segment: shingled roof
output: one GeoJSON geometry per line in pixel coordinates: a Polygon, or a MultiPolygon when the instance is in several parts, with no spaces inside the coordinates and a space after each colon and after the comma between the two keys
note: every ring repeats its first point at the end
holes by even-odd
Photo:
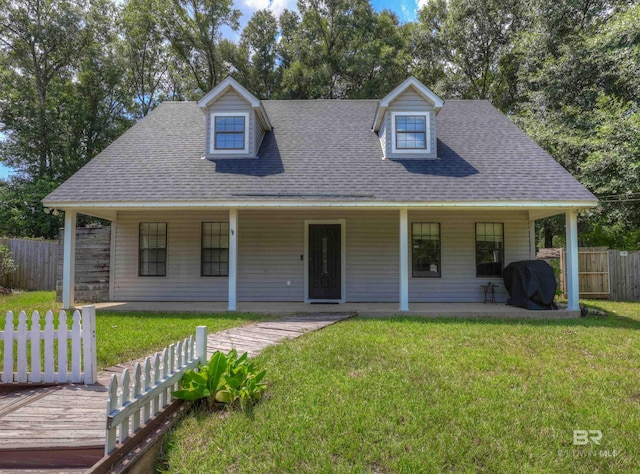
{"type": "Polygon", "coordinates": [[[99,203],[140,203],[273,201],[422,202],[572,202],[589,205],[595,204],[596,198],[544,151],[487,101],[447,101],[436,118],[438,159],[384,160],[379,140],[370,128],[377,106],[377,100],[280,100],[262,102],[273,127],[265,136],[256,159],[223,159],[211,161],[205,159],[205,115],[196,102],[165,102],[136,124],[46,198],[45,205],[62,207],[66,204],[99,203]]]}

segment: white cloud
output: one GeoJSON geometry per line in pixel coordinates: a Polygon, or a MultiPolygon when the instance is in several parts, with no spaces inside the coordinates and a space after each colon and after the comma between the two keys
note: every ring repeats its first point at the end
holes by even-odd
{"type": "Polygon", "coordinates": [[[246,23],[254,12],[258,10],[267,9],[271,10],[277,17],[286,9],[297,11],[297,0],[240,0],[243,2],[239,7],[243,14],[242,23],[246,23]]]}
{"type": "Polygon", "coordinates": [[[247,8],[253,11],[264,9],[269,7],[271,2],[268,0],[244,0],[243,3],[247,8]]]}
{"type": "Polygon", "coordinates": [[[421,9],[426,6],[429,2],[429,0],[417,0],[416,3],[417,9],[421,9]]]}

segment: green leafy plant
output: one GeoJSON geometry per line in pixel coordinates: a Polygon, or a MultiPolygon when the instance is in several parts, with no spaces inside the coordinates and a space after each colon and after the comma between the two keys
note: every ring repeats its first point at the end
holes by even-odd
{"type": "Polygon", "coordinates": [[[0,278],[16,270],[17,268],[13,259],[13,256],[11,252],[6,246],[0,245],[0,278]]]}
{"type": "Polygon", "coordinates": [[[229,405],[238,404],[243,411],[249,408],[261,397],[267,386],[262,380],[266,374],[266,370],[260,370],[254,363],[249,361],[246,353],[239,357],[234,348],[226,356],[218,350],[213,354],[208,364],[200,366],[198,370],[190,370],[186,372],[180,383],[181,389],[172,393],[177,398],[187,400],[196,400],[205,399],[209,407],[214,407],[217,403],[229,405]]]}

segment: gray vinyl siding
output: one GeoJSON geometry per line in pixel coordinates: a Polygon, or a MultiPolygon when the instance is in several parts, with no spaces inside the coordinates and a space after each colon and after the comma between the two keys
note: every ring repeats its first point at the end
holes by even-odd
{"type": "MultiPolygon", "coordinates": [[[[440,222],[442,278],[412,278],[411,262],[409,266],[409,292],[410,302],[474,302],[483,301],[484,296],[480,285],[492,282],[500,287],[496,291],[496,301],[505,302],[508,296],[501,277],[476,277],[475,260],[475,222],[495,222],[504,224],[505,266],[514,261],[530,259],[528,212],[524,211],[504,212],[429,212],[409,211],[409,239],[411,239],[411,222],[440,222]]],[[[411,242],[409,248],[411,253],[411,242]]]]}
{"type": "Polygon", "coordinates": [[[303,215],[296,212],[282,212],[238,211],[238,254],[237,297],[238,301],[304,301],[304,262],[299,259],[304,252],[303,234],[304,236],[303,215]]]}
{"type": "MultiPolygon", "coordinates": [[[[304,300],[304,236],[305,220],[346,219],[346,302],[397,302],[399,298],[399,211],[238,210],[237,301],[286,301],[299,302],[304,300]]],[[[201,241],[201,222],[228,222],[228,211],[186,212],[148,213],[120,212],[117,221],[115,241],[114,300],[126,301],[227,301],[228,277],[200,277],[201,241]],[[167,222],[167,277],[138,277],[138,231],[140,222],[167,222]]],[[[475,278],[475,222],[503,222],[505,232],[505,264],[529,258],[529,223],[527,211],[493,212],[409,211],[409,222],[437,222],[441,224],[442,278],[412,278],[410,263],[409,294],[410,302],[482,302],[481,285],[491,281],[500,286],[496,294],[498,301],[504,302],[507,296],[501,278],[475,278]]]]}
{"type": "Polygon", "coordinates": [[[228,212],[213,211],[200,213],[180,212],[169,213],[147,212],[143,213],[119,212],[116,229],[116,242],[114,300],[122,301],[226,301],[228,292],[228,277],[200,277],[201,247],[201,222],[228,222],[228,212]],[[139,222],[167,222],[167,264],[165,277],[138,277],[139,222]]]}
{"type": "Polygon", "coordinates": [[[386,158],[387,156],[387,136],[386,117],[382,122],[378,134],[383,152],[383,157],[386,158]]]}
{"type": "Polygon", "coordinates": [[[404,159],[419,158],[437,158],[436,126],[435,113],[433,106],[426,101],[412,89],[408,89],[396,98],[389,106],[386,111],[384,119],[384,126],[387,130],[385,144],[385,157],[390,158],[400,158],[404,159]],[[395,129],[392,119],[392,112],[405,112],[428,113],[429,117],[429,128],[428,132],[431,148],[429,153],[398,153],[394,154],[392,151],[392,142],[395,129]]]}
{"type": "Polygon", "coordinates": [[[265,135],[265,131],[263,127],[259,125],[256,113],[254,111],[251,115],[253,123],[256,124],[254,138],[255,136],[255,141],[253,146],[254,154],[255,156],[259,152],[260,146],[265,135]]]}
{"type": "MultiPolygon", "coordinates": [[[[256,132],[256,117],[250,104],[243,98],[233,90],[229,90],[211,105],[207,111],[206,118],[206,150],[207,158],[214,159],[229,158],[227,159],[240,158],[255,157],[257,148],[256,147],[262,139],[262,135],[258,140],[257,136],[261,134],[256,132]],[[212,137],[211,129],[211,114],[218,112],[241,112],[249,114],[249,122],[247,126],[249,127],[249,154],[210,154],[212,137]]],[[[258,129],[263,129],[259,125],[258,129]]],[[[265,131],[262,131],[263,136],[265,131]]]]}
{"type": "Polygon", "coordinates": [[[305,220],[346,219],[346,280],[346,300],[350,302],[383,301],[396,301],[398,297],[398,253],[397,242],[399,233],[397,212],[353,211],[240,211],[238,226],[239,241],[237,295],[238,301],[303,301],[305,280],[303,255],[305,220]]]}

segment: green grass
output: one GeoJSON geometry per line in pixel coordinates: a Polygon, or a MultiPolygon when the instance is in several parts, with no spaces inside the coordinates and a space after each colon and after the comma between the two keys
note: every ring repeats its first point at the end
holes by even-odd
{"type": "MultiPolygon", "coordinates": [[[[207,325],[210,333],[243,325],[266,317],[247,313],[224,313],[218,314],[196,313],[120,312],[97,311],[96,319],[97,359],[99,369],[149,355],[177,341],[194,334],[197,325],[207,325]]],[[[44,316],[47,310],[59,311],[61,307],[60,303],[55,303],[55,292],[24,292],[12,295],[0,295],[0,326],[4,329],[4,318],[8,310],[13,310],[16,326],[18,311],[25,310],[29,315],[37,309],[41,315],[41,327],[44,327],[44,316]]],[[[0,362],[4,348],[0,347],[0,362]]]]}
{"type": "Polygon", "coordinates": [[[256,359],[267,369],[268,395],[250,414],[194,412],[181,421],[165,442],[161,469],[174,473],[209,472],[533,472],[634,472],[640,464],[638,437],[640,430],[640,303],[589,302],[611,312],[608,316],[570,320],[526,321],[398,318],[381,319],[352,319],[267,350],[256,359]],[[602,430],[601,446],[573,446],[574,429],[602,430]]]}

